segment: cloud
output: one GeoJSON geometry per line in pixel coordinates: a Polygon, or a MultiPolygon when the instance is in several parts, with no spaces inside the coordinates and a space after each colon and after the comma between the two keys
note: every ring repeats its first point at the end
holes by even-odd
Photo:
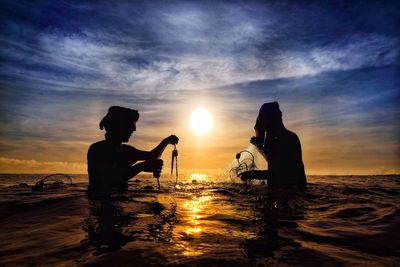
{"type": "Polygon", "coordinates": [[[326,47],[317,47],[304,52],[284,51],[275,55],[271,55],[266,59],[261,58],[254,55],[219,55],[213,56],[207,55],[185,54],[148,62],[143,65],[127,61],[133,57],[142,57],[143,61],[147,61],[145,53],[122,47],[106,45],[94,42],[89,39],[72,36],[59,36],[43,35],[43,48],[46,52],[46,60],[42,57],[27,62],[33,65],[38,64],[43,65],[46,61],[44,68],[32,68],[24,69],[9,67],[10,73],[34,82],[41,82],[53,84],[53,88],[68,90],[72,88],[97,91],[101,89],[108,91],[128,92],[134,94],[153,94],[160,91],[194,90],[224,86],[231,84],[260,80],[307,76],[329,71],[348,70],[371,67],[396,65],[399,54],[396,40],[384,37],[376,36],[353,37],[344,43],[333,44],[326,47]],[[63,70],[60,74],[54,73],[54,69],[63,70]]]}
{"type": "MultiPolygon", "coordinates": [[[[6,39],[2,50],[9,63],[2,73],[21,79],[26,79],[34,83],[46,83],[48,88],[55,90],[80,90],[126,92],[133,94],[152,94],[164,91],[197,90],[201,88],[210,88],[250,81],[315,75],[324,72],[356,69],[369,67],[399,65],[399,38],[377,32],[358,32],[354,29],[333,39],[329,32],[318,35],[314,32],[333,22],[324,20],[320,26],[305,25],[301,27],[293,22],[305,17],[301,12],[312,13],[312,8],[308,10],[296,5],[296,12],[291,20],[283,20],[283,16],[289,11],[273,5],[244,5],[221,3],[214,5],[194,3],[183,3],[158,5],[156,9],[151,5],[139,6],[145,10],[133,17],[125,10],[133,10],[128,4],[123,2],[110,9],[102,5],[75,8],[78,16],[83,22],[78,31],[62,28],[66,26],[60,23],[60,29],[47,28],[36,34],[36,42],[27,43],[16,37],[6,39]],[[102,17],[108,15],[117,19],[104,25],[96,25],[92,19],[85,17],[86,11],[96,9],[102,17]],[[304,32],[298,33],[299,28],[304,32]],[[111,28],[116,31],[105,30],[111,28]],[[306,40],[300,37],[307,36],[306,40]]],[[[307,23],[316,22],[310,19],[307,23]]]]}

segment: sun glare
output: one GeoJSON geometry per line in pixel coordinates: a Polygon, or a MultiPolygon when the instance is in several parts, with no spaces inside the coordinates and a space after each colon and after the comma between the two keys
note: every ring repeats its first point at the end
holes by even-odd
{"type": "Polygon", "coordinates": [[[198,108],[191,113],[189,121],[189,126],[191,130],[195,133],[199,135],[203,135],[209,132],[212,128],[213,124],[213,120],[212,116],[210,112],[204,108],[198,108]]]}

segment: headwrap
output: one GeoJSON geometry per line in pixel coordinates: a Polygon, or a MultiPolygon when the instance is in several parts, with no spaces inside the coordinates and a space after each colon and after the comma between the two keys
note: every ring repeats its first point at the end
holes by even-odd
{"type": "Polygon", "coordinates": [[[279,107],[279,106],[278,102],[274,101],[275,102],[264,103],[261,107],[259,111],[259,115],[258,115],[254,129],[260,129],[262,121],[267,120],[275,121],[282,118],[282,113],[279,107]]]}
{"type": "Polygon", "coordinates": [[[99,125],[100,129],[103,130],[103,128],[108,129],[114,128],[116,127],[118,128],[127,124],[135,122],[139,119],[139,114],[137,110],[135,110],[123,107],[117,106],[111,106],[108,110],[108,112],[104,118],[101,121],[99,125]]]}

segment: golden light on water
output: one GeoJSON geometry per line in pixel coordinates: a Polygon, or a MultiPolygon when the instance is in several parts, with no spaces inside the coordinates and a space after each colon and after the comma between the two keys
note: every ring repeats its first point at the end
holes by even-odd
{"type": "MultiPolygon", "coordinates": [[[[212,197],[208,195],[209,196],[203,196],[195,197],[192,199],[184,202],[183,207],[184,212],[183,216],[186,218],[187,222],[186,221],[187,226],[184,231],[186,238],[190,239],[200,235],[203,231],[203,228],[201,224],[203,211],[209,206],[212,197]]],[[[190,241],[184,241],[180,246],[184,249],[182,253],[186,256],[197,256],[203,254],[203,250],[199,247],[195,247],[190,241]]]]}
{"type": "Polygon", "coordinates": [[[240,212],[232,205],[228,203],[221,204],[221,198],[212,190],[203,190],[209,185],[206,183],[199,183],[199,182],[211,180],[213,176],[199,173],[192,173],[187,176],[188,180],[196,180],[196,183],[185,183],[189,191],[186,198],[180,197],[175,199],[179,210],[178,215],[179,223],[175,225],[174,232],[174,237],[173,241],[177,256],[195,257],[206,255],[212,251],[218,250],[220,246],[218,236],[233,235],[243,238],[247,238],[254,232],[243,230],[241,227],[237,228],[228,227],[228,225],[223,219],[227,217],[224,214],[240,219],[242,216],[249,217],[252,211],[245,210],[240,212]]]}
{"type": "Polygon", "coordinates": [[[202,232],[202,229],[200,225],[199,219],[201,219],[201,215],[200,214],[203,210],[205,205],[209,203],[211,198],[210,196],[202,196],[200,197],[196,197],[192,200],[185,202],[184,207],[187,210],[188,214],[188,218],[190,218],[190,227],[186,230],[186,234],[188,235],[193,234],[197,234],[202,232]]]}
{"type": "Polygon", "coordinates": [[[208,180],[208,175],[197,173],[193,173],[189,175],[189,181],[202,182],[207,182],[208,180]]]}
{"type": "Polygon", "coordinates": [[[203,108],[198,108],[191,113],[189,120],[189,128],[196,134],[201,136],[207,134],[212,129],[213,125],[213,118],[211,114],[207,109],[203,108]]]}

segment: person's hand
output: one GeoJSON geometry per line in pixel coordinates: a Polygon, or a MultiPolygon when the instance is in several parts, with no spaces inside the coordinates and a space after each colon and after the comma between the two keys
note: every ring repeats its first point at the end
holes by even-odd
{"type": "Polygon", "coordinates": [[[258,174],[259,173],[255,170],[249,170],[251,171],[246,171],[239,174],[238,173],[238,177],[243,181],[246,181],[250,179],[254,179],[257,178],[258,174]]]}
{"type": "Polygon", "coordinates": [[[257,147],[262,147],[263,145],[264,140],[261,140],[259,139],[255,136],[253,136],[252,138],[251,136],[250,143],[257,147]]]}
{"type": "Polygon", "coordinates": [[[142,163],[143,169],[143,171],[148,172],[158,172],[160,173],[162,169],[163,165],[163,160],[159,159],[151,159],[147,160],[142,163]]]}
{"type": "Polygon", "coordinates": [[[250,140],[250,143],[256,145],[258,141],[257,137],[256,136],[252,136],[250,140]]]}
{"type": "Polygon", "coordinates": [[[179,140],[179,138],[175,135],[170,135],[170,136],[164,139],[165,140],[167,144],[170,144],[174,145],[178,144],[179,140]]]}

